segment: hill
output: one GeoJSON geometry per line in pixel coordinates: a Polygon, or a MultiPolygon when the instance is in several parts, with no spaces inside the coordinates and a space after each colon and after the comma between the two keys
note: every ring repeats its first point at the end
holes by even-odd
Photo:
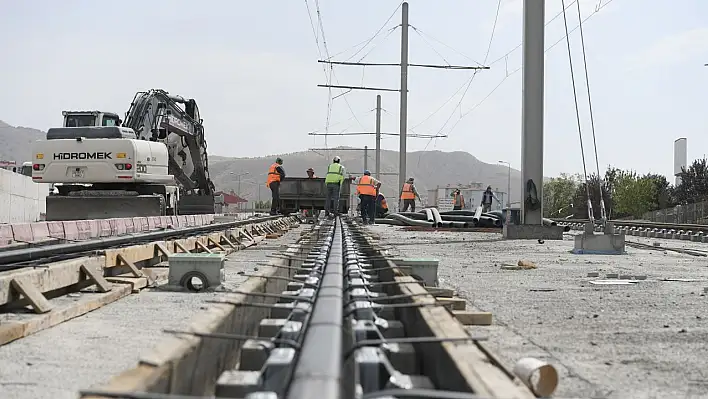
{"type": "MultiPolygon", "coordinates": [[[[283,157],[286,174],[293,176],[306,176],[306,170],[311,166],[319,177],[323,177],[330,160],[330,156],[339,155],[348,172],[359,177],[364,169],[362,152],[344,149],[331,149],[329,156],[311,151],[307,151],[256,158],[230,158],[214,156],[209,158],[211,176],[216,186],[225,191],[233,190],[238,193],[238,176],[241,175],[241,193],[243,197],[252,200],[258,199],[259,191],[261,199],[270,199],[270,192],[264,185],[268,168],[277,156],[283,157]]],[[[468,153],[462,152],[421,151],[408,153],[407,158],[407,175],[414,177],[417,189],[422,197],[427,197],[427,189],[433,189],[439,186],[478,183],[492,186],[494,190],[507,191],[508,167],[503,165],[485,163],[468,153]]],[[[396,197],[398,190],[398,151],[381,150],[381,173],[392,173],[381,176],[383,193],[388,197],[396,197]]],[[[519,201],[520,171],[511,169],[511,183],[512,201],[519,201]]],[[[369,151],[367,168],[374,174],[374,151],[369,151]]]]}
{"type": "Polygon", "coordinates": [[[14,127],[0,120],[0,160],[10,161],[14,161],[20,164],[23,162],[31,160],[31,152],[30,147],[33,142],[45,138],[45,132],[35,129],[24,127],[14,127]]]}
{"type": "MultiPolygon", "coordinates": [[[[250,158],[233,158],[217,156],[210,156],[209,160],[211,176],[217,188],[224,191],[233,191],[250,200],[269,199],[270,191],[264,186],[268,168],[278,155],[283,159],[287,175],[295,176],[306,176],[306,170],[312,166],[318,176],[324,176],[331,157],[338,154],[348,172],[359,177],[364,169],[362,152],[344,148],[330,150],[329,154],[307,151],[250,158]],[[239,191],[239,175],[241,175],[241,186],[239,191]]],[[[492,186],[494,190],[506,191],[508,170],[504,165],[484,163],[469,153],[462,152],[420,151],[408,153],[407,160],[408,176],[414,177],[418,191],[425,199],[428,190],[439,186],[478,183],[492,186]]],[[[39,130],[23,127],[14,127],[0,121],[0,160],[13,160],[20,163],[31,159],[30,143],[45,138],[45,133],[39,130]]],[[[388,174],[382,176],[382,191],[388,197],[395,197],[399,189],[397,172],[398,166],[398,152],[383,150],[381,154],[381,172],[388,174]]],[[[519,201],[520,172],[512,169],[511,180],[512,201],[519,201]]],[[[374,173],[375,153],[370,149],[368,156],[368,168],[374,173]]]]}

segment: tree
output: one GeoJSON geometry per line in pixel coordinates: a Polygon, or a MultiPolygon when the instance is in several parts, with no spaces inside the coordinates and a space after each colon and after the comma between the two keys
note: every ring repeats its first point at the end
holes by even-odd
{"type": "Polygon", "coordinates": [[[580,175],[561,174],[558,178],[552,178],[544,183],[543,190],[544,217],[555,218],[561,218],[569,216],[573,214],[573,201],[577,187],[580,183],[580,175]]]}
{"type": "Polygon", "coordinates": [[[675,199],[677,203],[685,204],[690,203],[703,201],[708,198],[708,164],[705,158],[694,161],[688,168],[682,168],[682,171],[679,175],[681,179],[681,183],[675,189],[675,199]]]}
{"type": "Polygon", "coordinates": [[[633,171],[621,171],[618,176],[613,186],[612,198],[614,203],[615,218],[630,216],[639,218],[645,213],[655,209],[656,205],[657,192],[657,186],[651,176],[647,175],[640,177],[633,171]]]}
{"type": "Polygon", "coordinates": [[[585,219],[589,218],[588,205],[588,197],[587,193],[589,188],[590,197],[590,201],[592,205],[594,218],[598,219],[601,217],[600,196],[601,191],[608,219],[612,216],[613,208],[613,203],[611,195],[611,188],[615,182],[616,169],[609,167],[605,177],[602,181],[596,174],[589,175],[587,182],[581,182],[578,186],[575,193],[573,201],[573,210],[574,218],[579,219],[585,219]]]}

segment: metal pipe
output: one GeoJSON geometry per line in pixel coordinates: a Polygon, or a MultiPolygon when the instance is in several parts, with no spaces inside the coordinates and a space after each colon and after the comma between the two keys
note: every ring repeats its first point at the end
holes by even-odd
{"type": "Polygon", "coordinates": [[[435,222],[435,219],[431,209],[428,208],[424,209],[424,210],[426,218],[427,221],[431,222],[435,222]]]}
{"type": "Polygon", "coordinates": [[[437,208],[429,208],[433,215],[434,220],[437,227],[442,227],[443,223],[441,216],[437,208]]]}
{"type": "Polygon", "coordinates": [[[98,250],[127,245],[134,245],[141,242],[159,241],[172,238],[216,231],[221,231],[249,224],[264,222],[276,219],[283,216],[268,216],[266,217],[256,218],[232,222],[170,230],[166,230],[91,240],[69,243],[48,245],[39,247],[19,249],[0,252],[0,265],[7,265],[15,263],[32,261],[52,256],[72,254],[98,250]]]}
{"type": "Polygon", "coordinates": [[[441,215],[448,215],[467,216],[474,216],[476,212],[464,210],[451,210],[453,211],[448,211],[440,212],[441,215]]]}
{"type": "Polygon", "coordinates": [[[460,228],[466,228],[469,226],[467,222],[459,221],[450,221],[451,225],[451,227],[460,228]]]}
{"type": "Polygon", "coordinates": [[[402,215],[394,213],[394,214],[389,215],[389,218],[401,221],[402,222],[406,225],[410,226],[433,227],[435,225],[431,222],[424,221],[412,219],[402,215]]]}
{"type": "MultiPolygon", "coordinates": [[[[404,216],[417,220],[428,220],[424,211],[424,210],[419,211],[421,212],[398,212],[398,214],[404,216]]],[[[432,223],[432,218],[430,220],[432,223]]]]}
{"type": "Polygon", "coordinates": [[[392,219],[386,218],[376,218],[375,220],[375,224],[389,225],[404,226],[405,224],[399,220],[392,219]]]}
{"type": "Polygon", "coordinates": [[[482,206],[478,206],[475,212],[473,217],[477,222],[478,223],[481,217],[482,211],[482,206]]]}

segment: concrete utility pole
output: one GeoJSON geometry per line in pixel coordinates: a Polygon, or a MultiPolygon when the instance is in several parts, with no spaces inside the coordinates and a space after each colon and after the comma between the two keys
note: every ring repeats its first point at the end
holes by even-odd
{"type": "Polygon", "coordinates": [[[528,225],[541,225],[543,213],[543,158],[544,74],[544,21],[545,0],[524,0],[523,11],[523,91],[522,114],[522,160],[521,173],[522,177],[521,192],[521,223],[528,225]],[[535,184],[537,198],[540,205],[535,209],[529,209],[526,203],[527,192],[526,185],[529,180],[535,184]]]}
{"type": "Polygon", "coordinates": [[[367,170],[368,168],[368,146],[364,146],[364,158],[363,162],[364,170],[367,170]]]}
{"type": "MultiPolygon", "coordinates": [[[[408,88],[407,90],[408,76],[408,35],[409,21],[408,8],[409,6],[407,2],[402,2],[402,9],[401,38],[401,54],[400,69],[401,73],[400,94],[400,126],[399,137],[400,141],[399,152],[399,175],[398,190],[401,190],[406,180],[407,144],[406,145],[407,125],[407,113],[408,107],[407,100],[408,88]]],[[[399,206],[401,206],[399,199],[399,206]]]]}
{"type": "Polygon", "coordinates": [[[375,178],[380,181],[380,155],[381,147],[380,149],[381,139],[381,95],[377,95],[376,102],[376,125],[375,154],[375,178]]]}

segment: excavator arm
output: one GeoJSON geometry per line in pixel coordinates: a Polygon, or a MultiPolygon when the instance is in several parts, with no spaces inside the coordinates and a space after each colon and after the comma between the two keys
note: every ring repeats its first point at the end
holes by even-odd
{"type": "Polygon", "coordinates": [[[134,129],[139,139],[160,142],[164,143],[168,148],[169,154],[169,173],[175,176],[185,194],[210,196],[214,194],[215,188],[209,176],[208,166],[207,145],[204,134],[204,130],[197,105],[194,99],[186,99],[180,96],[171,95],[166,91],[159,89],[152,89],[145,92],[137,92],[125,117],[124,126],[134,129]]]}

